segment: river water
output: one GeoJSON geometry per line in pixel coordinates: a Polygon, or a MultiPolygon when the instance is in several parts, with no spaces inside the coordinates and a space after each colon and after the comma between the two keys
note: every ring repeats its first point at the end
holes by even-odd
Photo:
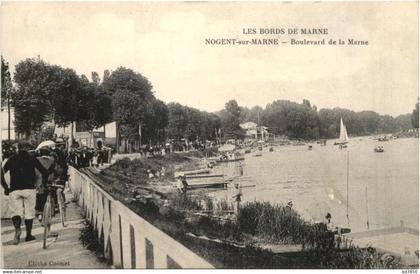
{"type": "MultiPolygon", "coordinates": [[[[270,152],[265,147],[261,157],[255,157],[255,152],[246,155],[243,164],[244,175],[236,179],[242,185],[243,201],[266,201],[285,205],[289,200],[293,201],[293,207],[306,219],[312,221],[322,221],[327,212],[331,213],[333,222],[339,226],[350,227],[353,232],[367,230],[367,221],[371,229],[376,229],[399,226],[402,220],[406,226],[418,229],[419,204],[419,146],[418,139],[410,138],[393,140],[388,142],[380,142],[366,138],[353,138],[349,140],[348,148],[340,150],[337,146],[332,145],[332,140],[325,147],[313,143],[313,149],[309,151],[307,146],[274,146],[274,152],[270,152]],[[376,153],[372,150],[378,145],[383,145],[385,153],[376,153]]],[[[219,167],[226,174],[235,170],[236,163],[229,163],[219,167]]],[[[215,198],[231,198],[231,191],[218,191],[213,193],[215,198]]]]}

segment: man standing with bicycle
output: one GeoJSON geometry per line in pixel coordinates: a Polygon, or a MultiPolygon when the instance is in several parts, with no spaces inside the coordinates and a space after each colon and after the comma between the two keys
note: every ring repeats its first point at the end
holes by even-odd
{"type": "MultiPolygon", "coordinates": [[[[36,188],[37,192],[36,197],[36,214],[41,222],[42,218],[42,214],[48,193],[47,192],[47,184],[53,182],[54,178],[54,173],[52,173],[47,176],[43,176],[40,171],[36,170],[37,176],[36,188]]],[[[37,159],[43,166],[46,170],[52,167],[50,166],[55,166],[55,160],[53,156],[51,156],[51,151],[49,147],[42,147],[38,149],[40,155],[37,159]]]]}
{"type": "MultiPolygon", "coordinates": [[[[26,229],[26,241],[31,241],[36,238],[32,235],[32,226],[35,215],[35,207],[36,197],[35,182],[36,180],[35,169],[37,169],[45,176],[52,172],[52,169],[45,169],[36,158],[28,153],[29,144],[23,143],[18,143],[18,152],[7,160],[3,168],[4,173],[10,172],[10,188],[6,188],[2,182],[2,186],[5,187],[5,193],[9,194],[9,206],[12,212],[12,221],[15,228],[15,236],[12,244],[19,244],[21,233],[21,218],[24,217],[26,229]]],[[[5,180],[3,175],[1,179],[5,180]]]]}

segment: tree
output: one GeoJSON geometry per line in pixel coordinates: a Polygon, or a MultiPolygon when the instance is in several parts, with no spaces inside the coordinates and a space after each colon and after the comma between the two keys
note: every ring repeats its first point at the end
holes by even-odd
{"type": "Polygon", "coordinates": [[[411,118],[413,127],[415,128],[419,128],[419,99],[417,99],[417,104],[416,102],[415,108],[412,113],[412,117],[411,118]]]}
{"type": "Polygon", "coordinates": [[[413,128],[412,119],[411,121],[412,114],[408,113],[406,114],[400,115],[395,118],[396,127],[398,131],[404,131],[413,128]]]}
{"type": "Polygon", "coordinates": [[[103,77],[103,82],[107,81],[109,78],[111,74],[109,70],[104,70],[103,77]]]}
{"type": "Polygon", "coordinates": [[[3,58],[3,56],[1,56],[1,104],[2,106],[6,105],[8,113],[8,140],[10,141],[11,114],[10,111],[11,103],[12,83],[8,64],[3,58]]]}
{"type": "Polygon", "coordinates": [[[148,79],[130,69],[119,67],[116,71],[112,72],[108,77],[104,76],[104,80],[102,84],[105,93],[112,96],[112,107],[114,119],[117,123],[117,148],[119,148],[119,136],[124,140],[125,146],[125,150],[127,151],[129,142],[132,141],[133,137],[138,136],[139,129],[145,122],[145,118],[149,110],[154,99],[155,99],[152,90],[152,86],[148,79]]]}
{"type": "Polygon", "coordinates": [[[379,122],[378,129],[379,132],[388,133],[392,133],[397,131],[398,129],[395,120],[392,116],[388,115],[381,115],[380,118],[379,122]]]}
{"type": "Polygon", "coordinates": [[[271,133],[285,135],[293,138],[306,139],[315,139],[319,137],[320,133],[320,122],[317,111],[316,106],[311,106],[310,100],[305,100],[300,104],[286,100],[278,100],[268,104],[262,114],[261,122],[269,128],[271,133]]]}
{"type": "Polygon", "coordinates": [[[180,140],[180,139],[185,137],[185,133],[187,128],[188,118],[187,119],[187,114],[184,107],[181,104],[177,103],[169,103],[168,106],[168,119],[167,134],[169,138],[176,140],[180,140]]]}
{"type": "Polygon", "coordinates": [[[92,72],[91,75],[92,81],[97,87],[98,85],[99,87],[101,80],[98,73],[96,72],[92,72]]]}
{"type": "Polygon", "coordinates": [[[91,131],[96,128],[103,126],[113,120],[112,109],[112,98],[104,90],[101,84],[99,76],[96,72],[92,72],[92,81],[90,82],[86,76],[82,75],[80,79],[80,83],[81,83],[79,92],[84,101],[83,108],[82,116],[80,120],[83,124],[84,130],[91,131]]]}
{"type": "Polygon", "coordinates": [[[79,122],[88,119],[90,115],[91,108],[89,108],[93,101],[92,99],[93,95],[91,90],[87,91],[84,87],[84,85],[88,80],[83,76],[79,78],[74,70],[70,69],[66,69],[56,66],[52,66],[51,69],[55,75],[54,88],[51,89],[50,98],[53,110],[53,116],[55,123],[61,126],[66,126],[74,122],[79,122]]]}
{"type": "Polygon", "coordinates": [[[111,122],[113,120],[112,107],[112,98],[105,94],[105,93],[101,87],[100,86],[95,88],[94,97],[94,105],[95,107],[93,111],[93,115],[95,123],[96,128],[104,125],[111,122]]]}
{"type": "Polygon", "coordinates": [[[74,70],[55,65],[51,65],[39,59],[27,59],[19,63],[16,67],[16,72],[14,78],[17,85],[17,90],[14,94],[13,103],[15,107],[16,119],[16,128],[28,136],[34,131],[37,132],[45,121],[52,121],[54,125],[65,126],[74,122],[80,122],[92,128],[98,124],[102,124],[104,120],[109,120],[109,117],[104,117],[103,109],[96,107],[100,104],[106,105],[111,103],[97,93],[98,85],[91,83],[84,74],[80,78],[74,70]]]}
{"type": "Polygon", "coordinates": [[[261,120],[263,111],[264,111],[262,107],[258,106],[255,106],[250,109],[249,109],[246,107],[241,107],[240,113],[241,112],[240,118],[240,122],[242,123],[249,122],[259,123],[261,120]]]}
{"type": "Polygon", "coordinates": [[[78,105],[84,109],[80,113],[79,121],[83,126],[84,130],[91,131],[96,128],[100,127],[113,120],[111,109],[112,107],[112,101],[110,97],[106,95],[101,86],[96,82],[89,82],[88,79],[82,78],[81,81],[80,92],[83,99],[83,104],[82,102],[78,105]]]}
{"type": "Polygon", "coordinates": [[[15,127],[17,132],[25,134],[27,138],[31,137],[31,132],[38,130],[41,126],[48,118],[51,111],[49,99],[51,83],[51,77],[48,64],[39,59],[27,59],[16,64],[14,79],[17,87],[15,92],[13,92],[11,97],[13,105],[15,109],[15,127]]]}
{"type": "Polygon", "coordinates": [[[229,100],[225,105],[225,109],[220,112],[221,125],[222,129],[223,135],[228,138],[240,139],[244,138],[244,133],[240,126],[240,123],[241,109],[238,105],[236,101],[237,100],[229,100]]]}
{"type": "Polygon", "coordinates": [[[183,138],[184,138],[190,141],[196,141],[198,139],[202,141],[211,140],[215,140],[216,136],[215,132],[220,129],[220,118],[216,114],[207,112],[181,105],[178,103],[168,103],[168,124],[166,128],[167,137],[178,142],[183,138]]]}
{"type": "Polygon", "coordinates": [[[268,104],[262,113],[261,117],[261,121],[265,126],[269,127],[272,133],[287,135],[287,116],[291,110],[297,107],[296,103],[284,100],[277,100],[269,104],[268,104]]]}
{"type": "Polygon", "coordinates": [[[161,101],[156,99],[151,103],[151,109],[147,112],[142,130],[141,129],[142,139],[150,140],[148,141],[154,140],[158,142],[163,142],[165,139],[165,129],[168,124],[169,112],[168,108],[165,103],[161,101]]]}

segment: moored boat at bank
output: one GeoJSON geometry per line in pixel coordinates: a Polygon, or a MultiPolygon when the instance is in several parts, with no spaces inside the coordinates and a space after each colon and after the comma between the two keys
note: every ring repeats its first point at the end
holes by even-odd
{"type": "Polygon", "coordinates": [[[245,159],[240,153],[236,152],[230,152],[222,155],[215,161],[218,162],[230,162],[241,161],[245,159]]]}
{"type": "Polygon", "coordinates": [[[383,146],[378,146],[374,148],[374,152],[378,152],[379,153],[384,152],[384,150],[383,146]]]}
{"type": "Polygon", "coordinates": [[[381,142],[388,141],[389,141],[388,137],[386,136],[380,136],[377,140],[381,142]]]}

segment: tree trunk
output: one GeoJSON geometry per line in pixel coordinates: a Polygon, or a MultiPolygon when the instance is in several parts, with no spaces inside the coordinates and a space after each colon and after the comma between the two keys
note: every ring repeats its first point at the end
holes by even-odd
{"type": "Polygon", "coordinates": [[[141,146],[142,132],[142,125],[143,124],[139,123],[139,146],[141,146]]]}
{"type": "Polygon", "coordinates": [[[118,122],[116,120],[116,152],[119,153],[120,153],[120,144],[119,146],[120,140],[120,132],[119,128],[120,126],[118,122]]]}
{"type": "Polygon", "coordinates": [[[93,130],[90,130],[90,135],[91,143],[90,141],[92,148],[95,148],[94,139],[93,130]]]}
{"type": "Polygon", "coordinates": [[[10,94],[8,94],[7,96],[7,100],[8,116],[8,141],[10,141],[11,137],[10,138],[11,132],[10,128],[11,124],[11,118],[10,114],[11,116],[10,107],[10,94]]]}
{"type": "Polygon", "coordinates": [[[69,149],[72,148],[73,144],[73,138],[74,124],[75,123],[71,122],[70,127],[69,141],[68,145],[70,147],[68,147],[69,149]]]}
{"type": "Polygon", "coordinates": [[[53,129],[53,138],[55,136],[56,124],[54,120],[53,129]]]}

